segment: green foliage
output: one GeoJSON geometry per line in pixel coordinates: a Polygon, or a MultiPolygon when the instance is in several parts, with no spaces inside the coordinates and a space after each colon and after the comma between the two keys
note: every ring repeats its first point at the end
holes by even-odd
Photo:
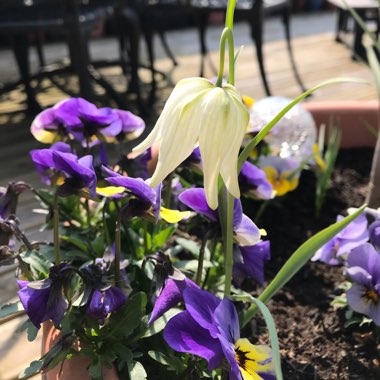
{"type": "Polygon", "coordinates": [[[332,128],[330,131],[327,147],[323,158],[326,165],[325,170],[319,170],[317,175],[316,190],[316,216],[319,217],[329,183],[334,167],[338,153],[340,145],[340,140],[341,134],[339,128],[332,128]]]}

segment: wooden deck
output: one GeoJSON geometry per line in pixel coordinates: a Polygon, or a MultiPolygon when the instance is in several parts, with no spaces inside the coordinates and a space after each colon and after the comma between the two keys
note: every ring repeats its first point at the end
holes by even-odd
{"type": "MultiPolygon", "coordinates": [[[[332,33],[302,37],[294,39],[294,49],[296,61],[305,86],[309,88],[327,79],[342,76],[357,77],[368,81],[368,85],[350,83],[335,85],[320,90],[308,101],[329,100],[345,100],[349,99],[370,100],[376,99],[376,91],[371,72],[365,65],[351,60],[350,53],[344,45],[337,44],[332,33]]],[[[0,100],[0,185],[4,186],[11,180],[24,180],[34,185],[40,185],[28,156],[29,149],[42,146],[34,141],[28,130],[32,119],[24,116],[23,96],[20,88],[0,100]]],[[[32,360],[38,357],[40,352],[39,345],[35,343],[28,343],[25,335],[15,332],[21,323],[20,319],[0,325],[0,380],[9,380],[17,378],[17,374],[32,360]]],[[[294,98],[300,94],[300,90],[293,76],[287,54],[285,42],[281,40],[265,44],[264,50],[269,83],[274,94],[294,98]]],[[[238,60],[236,78],[237,86],[243,94],[259,99],[265,96],[258,72],[253,46],[247,45],[243,50],[238,60]]],[[[199,69],[199,55],[194,55],[178,56],[179,66],[172,70],[171,62],[167,59],[162,59],[157,62],[157,68],[163,71],[171,71],[171,79],[173,83],[184,77],[197,76],[199,69]]],[[[19,209],[21,222],[24,230],[34,238],[38,236],[38,227],[44,217],[32,213],[31,209],[39,206],[29,192],[21,196],[19,209]]],[[[15,297],[16,289],[13,271],[0,276],[0,304],[15,297]]],[[[48,83],[42,83],[43,90],[38,97],[43,106],[51,105],[67,96],[48,83]]],[[[120,89],[125,85],[118,67],[112,67],[103,71],[120,89]]],[[[157,108],[161,107],[168,96],[172,87],[167,82],[162,85],[158,92],[157,108]]],[[[218,52],[213,52],[210,56],[214,63],[218,62],[218,52]]],[[[211,77],[215,74],[207,67],[206,76],[211,77]]]]}

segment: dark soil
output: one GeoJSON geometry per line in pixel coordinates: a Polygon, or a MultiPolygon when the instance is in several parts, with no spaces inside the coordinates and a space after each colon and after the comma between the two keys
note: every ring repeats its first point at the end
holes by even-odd
{"type": "MultiPolygon", "coordinates": [[[[343,310],[336,311],[330,304],[332,298],[340,292],[336,286],[345,280],[342,267],[334,267],[319,263],[308,263],[268,304],[276,323],[281,347],[282,365],[285,379],[293,380],[340,379],[360,379],[371,380],[380,379],[380,345],[376,344],[371,328],[354,326],[344,328],[345,318],[343,310]]],[[[364,202],[368,183],[373,151],[369,149],[350,149],[339,154],[331,182],[320,217],[316,218],[314,212],[315,179],[313,173],[304,171],[298,189],[287,195],[280,203],[269,205],[258,224],[267,230],[271,245],[272,260],[267,265],[266,280],[270,280],[287,259],[306,239],[335,221],[338,214],[346,215],[346,208],[361,206],[364,202]]],[[[260,332],[264,330],[264,323],[259,320],[257,328],[260,332]]]]}

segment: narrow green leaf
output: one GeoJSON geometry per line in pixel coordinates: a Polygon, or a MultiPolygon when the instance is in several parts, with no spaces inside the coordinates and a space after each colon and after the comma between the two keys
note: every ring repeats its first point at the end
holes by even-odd
{"type": "Polygon", "coordinates": [[[239,173],[244,163],[248,158],[251,152],[257,145],[269,132],[276,123],[292,108],[302,100],[317,90],[326,86],[334,84],[350,82],[365,84],[368,84],[368,82],[358,78],[341,77],[327,80],[308,90],[289,103],[286,107],[282,110],[248,143],[239,156],[238,166],[239,173]]]}
{"type": "MultiPolygon", "coordinates": [[[[362,205],[357,211],[338,222],[324,229],[309,239],[296,250],[286,262],[272,281],[265,289],[259,297],[259,300],[265,303],[269,300],[292,278],[315,253],[316,251],[330,240],[364,211],[366,205],[362,205]]],[[[242,321],[243,328],[251,319],[257,311],[256,305],[251,305],[244,314],[242,321]]]]}
{"type": "Polygon", "coordinates": [[[0,318],[3,318],[16,313],[20,312],[24,310],[22,305],[20,301],[15,301],[17,302],[6,304],[1,306],[0,311],[0,318]]]}
{"type": "Polygon", "coordinates": [[[174,226],[169,226],[161,231],[155,235],[154,234],[153,242],[153,246],[154,248],[157,247],[159,248],[163,246],[176,230],[174,226]]]}
{"type": "Polygon", "coordinates": [[[257,299],[249,295],[237,295],[232,298],[238,301],[247,301],[253,303],[258,308],[259,308],[265,320],[266,324],[269,334],[270,340],[270,344],[272,351],[272,358],[274,365],[276,377],[276,380],[282,380],[283,378],[281,367],[281,359],[280,354],[279,343],[275,323],[273,318],[269,310],[264,303],[257,299]]]}

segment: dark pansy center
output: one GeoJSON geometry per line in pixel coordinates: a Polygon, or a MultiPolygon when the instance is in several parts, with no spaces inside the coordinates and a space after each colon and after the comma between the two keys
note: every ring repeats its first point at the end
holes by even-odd
{"type": "Polygon", "coordinates": [[[249,361],[254,362],[256,361],[248,356],[249,352],[248,351],[244,351],[238,346],[239,347],[235,347],[235,356],[237,361],[240,368],[248,372],[248,363],[249,361]]]}
{"type": "Polygon", "coordinates": [[[369,289],[363,294],[363,298],[369,303],[373,303],[373,304],[377,305],[379,301],[379,296],[375,290],[373,289],[369,289]]]}

